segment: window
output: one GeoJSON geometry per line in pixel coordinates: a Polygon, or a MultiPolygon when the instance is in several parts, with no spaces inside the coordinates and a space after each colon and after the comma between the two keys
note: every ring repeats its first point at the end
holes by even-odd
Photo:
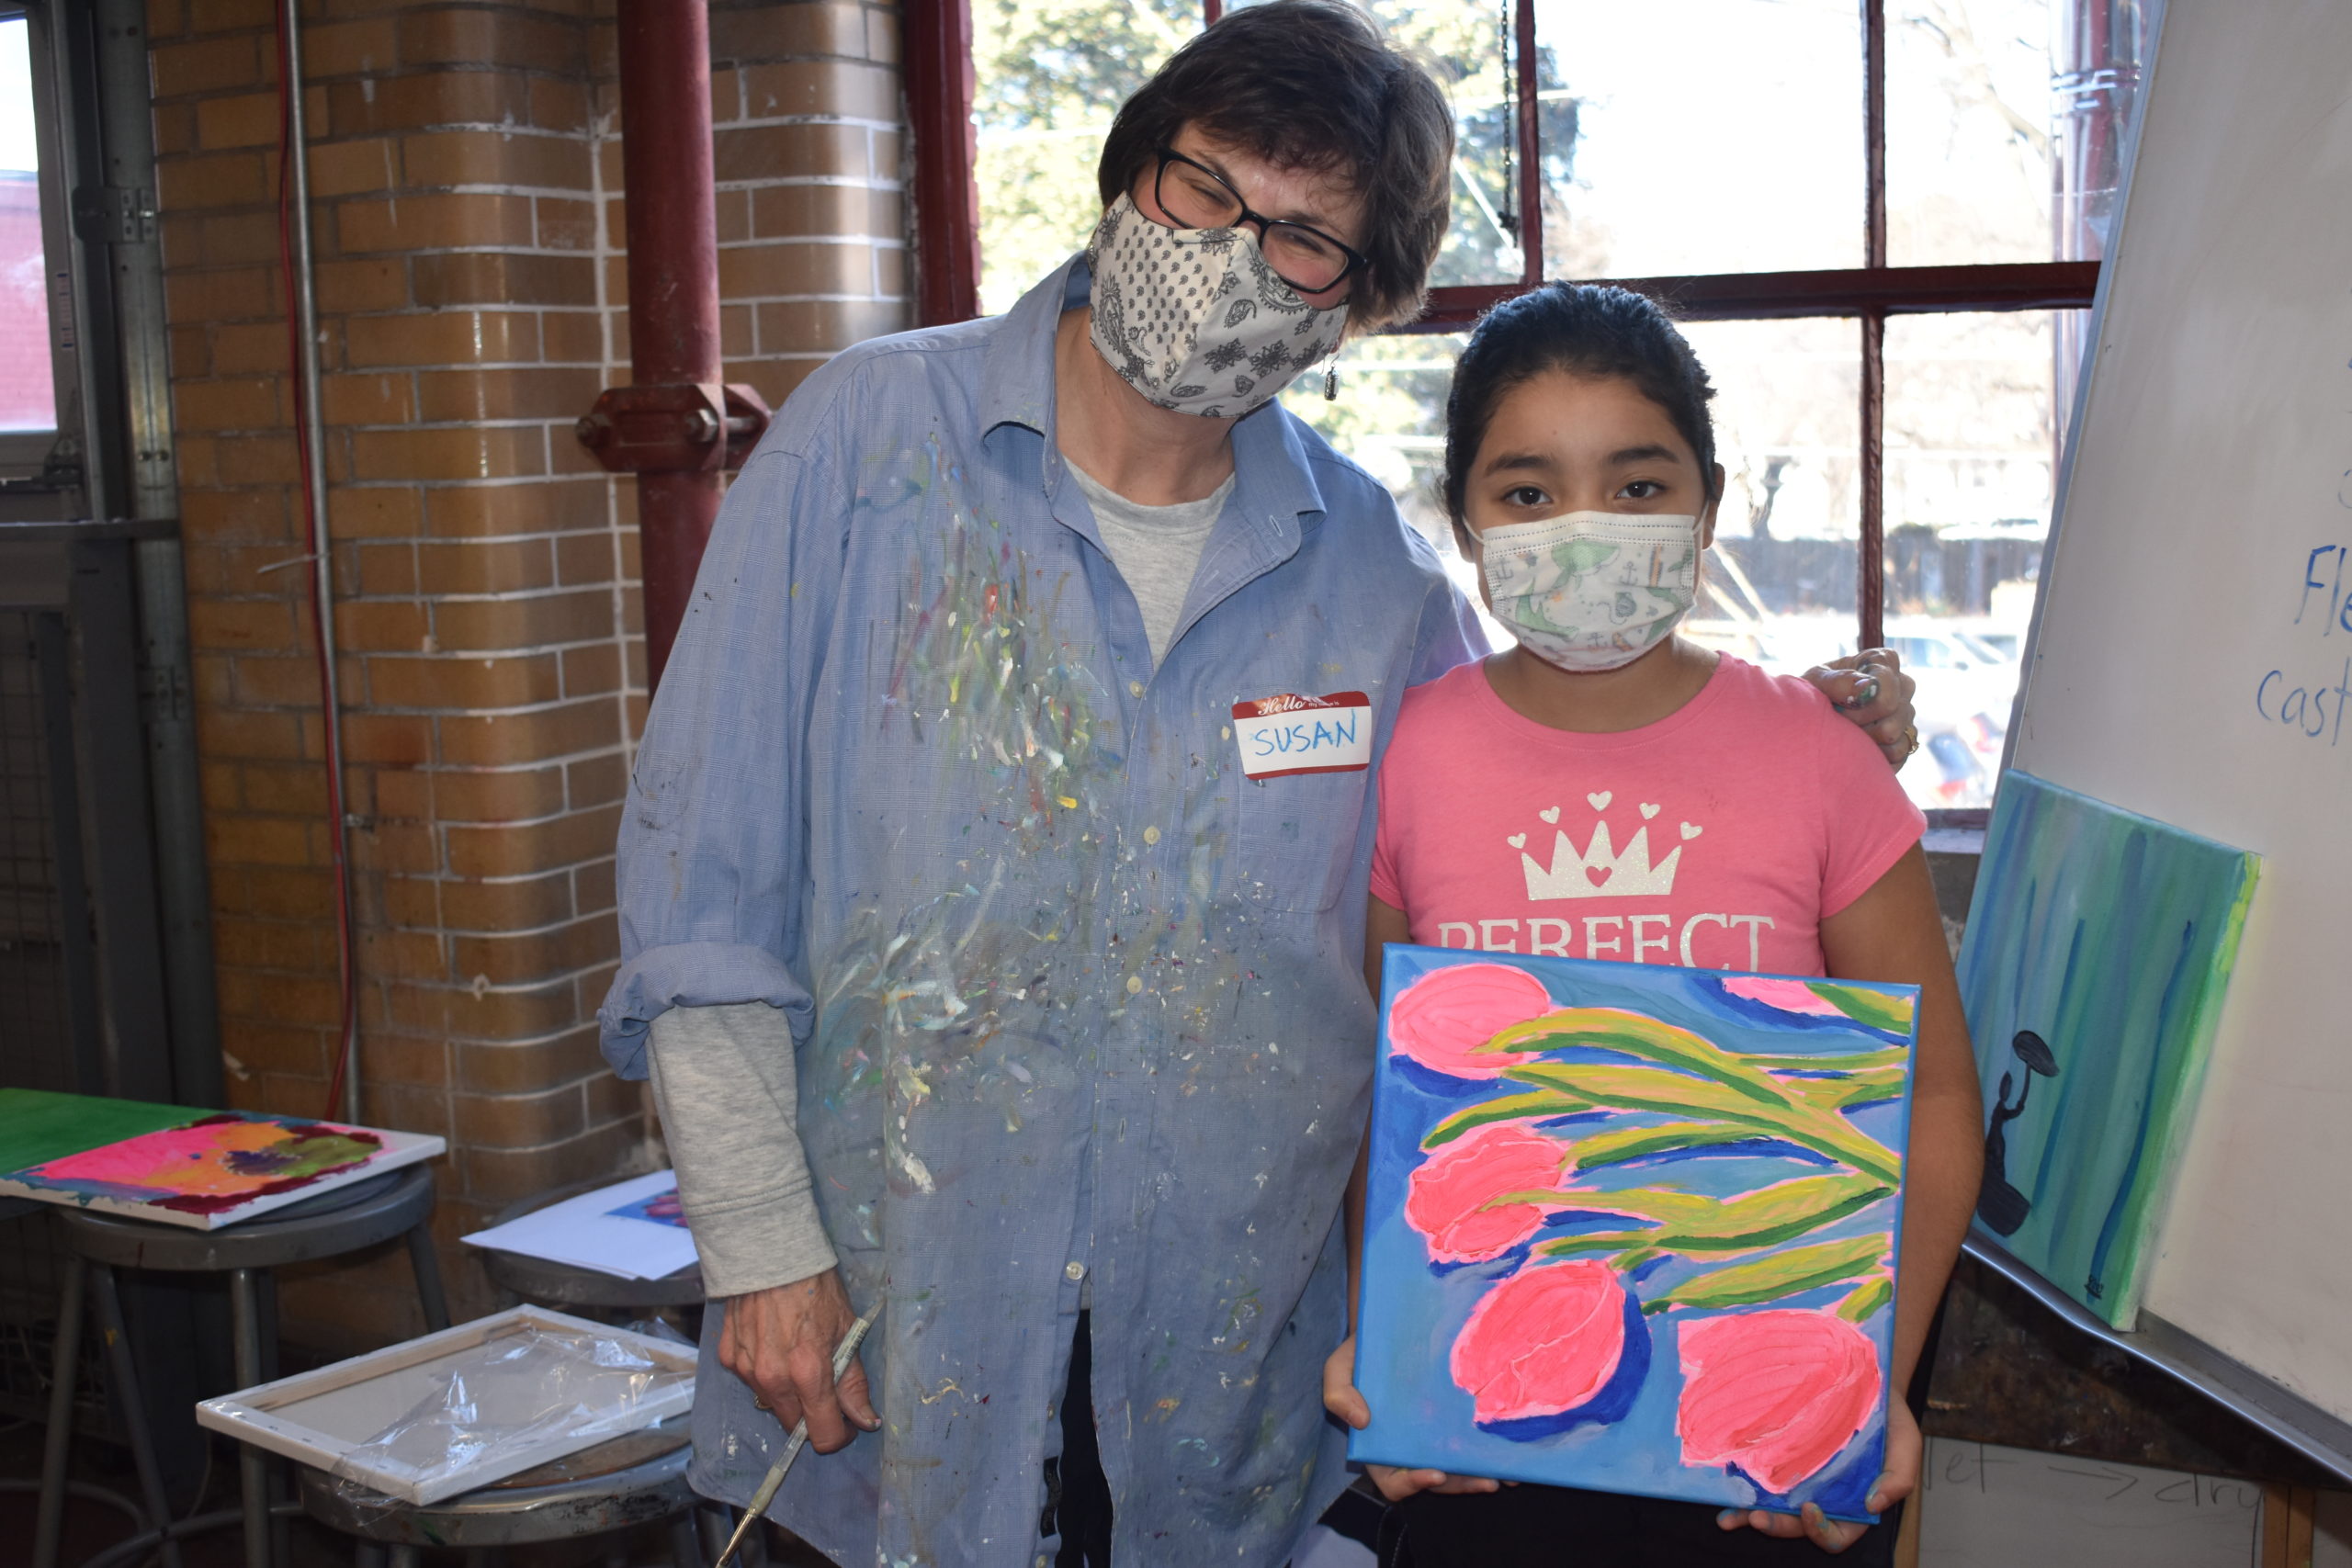
{"type": "Polygon", "coordinates": [[[47,267],[44,254],[28,23],[19,16],[0,17],[0,434],[47,433],[56,425],[55,396],[51,366],[47,267]]]}
{"type": "MultiPolygon", "coordinates": [[[[1716,383],[1719,440],[1728,482],[1693,635],[1771,668],[1793,670],[1871,642],[1895,645],[1916,674],[1924,750],[1904,779],[1923,807],[1988,805],[2050,517],[2059,451],[2155,0],[1358,0],[1432,65],[1454,106],[1459,137],[1453,222],[1424,321],[1343,351],[1339,400],[1325,402],[1318,374],[1286,393],[1292,407],[1393,489],[1406,515],[1451,554],[1433,493],[1446,378],[1464,329],[1491,302],[1548,278],[1624,280],[1674,302],[1716,383]]],[[[1212,0],[964,0],[973,20],[980,304],[996,311],[1084,242],[1097,211],[1092,163],[1117,104],[1220,6],[1212,0]]]]}

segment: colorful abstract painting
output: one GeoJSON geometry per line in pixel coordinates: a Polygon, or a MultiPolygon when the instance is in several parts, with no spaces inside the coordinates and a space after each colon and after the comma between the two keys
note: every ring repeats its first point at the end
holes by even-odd
{"type": "Polygon", "coordinates": [[[1353,1460],[1722,1505],[1795,1508],[1811,1500],[1835,1517],[1858,1518],[1882,1464],[1917,997],[1913,987],[1391,945],[1385,959],[1381,1065],[1375,1082],[1356,1377],[1374,1417],[1351,1441],[1353,1460]]]}
{"type": "MultiPolygon", "coordinates": [[[[58,1153],[0,1175],[0,1192],[197,1228],[215,1228],[442,1152],[441,1138],[244,1112],[200,1112],[183,1108],[129,1106],[135,1121],[148,1121],[158,1109],[175,1113],[173,1123],[58,1153]]],[[[113,1130],[123,1124],[123,1102],[12,1089],[0,1114],[21,1113],[45,1129],[52,1152],[69,1142],[73,1126],[113,1130]]]]}
{"type": "Polygon", "coordinates": [[[2134,1326],[2167,1182],[2186,1131],[2259,870],[2259,858],[2012,770],[2003,778],[1986,838],[1958,969],[1987,1111],[1985,1176],[1977,1216],[2016,1256],[2119,1330],[2134,1326]]]}

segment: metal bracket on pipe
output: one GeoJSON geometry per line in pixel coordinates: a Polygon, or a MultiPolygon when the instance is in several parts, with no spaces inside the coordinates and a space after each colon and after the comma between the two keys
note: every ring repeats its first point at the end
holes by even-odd
{"type": "Polygon", "coordinates": [[[756,391],[744,384],[673,383],[606,389],[576,426],[579,440],[612,472],[695,471],[739,468],[767,427],[771,412],[756,391]]]}

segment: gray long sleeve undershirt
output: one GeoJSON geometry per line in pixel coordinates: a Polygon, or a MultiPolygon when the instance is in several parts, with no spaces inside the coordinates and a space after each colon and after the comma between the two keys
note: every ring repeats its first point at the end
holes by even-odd
{"type": "Polygon", "coordinates": [[[797,1125],[797,1101],[794,1047],[786,1015],[763,1001],[672,1010],[651,1021],[649,1055],[651,1079],[686,1218],[695,1237],[707,1295],[732,1296],[789,1283],[832,1269],[837,1260],[819,1214],[797,1125]]]}
{"type": "MultiPolygon", "coordinates": [[[[671,1009],[650,1021],[648,1053],[655,1098],[709,1296],[733,1296],[797,1281],[835,1267],[837,1258],[822,1226],[797,1131],[795,1050],[785,1013],[763,1002],[671,1009]]],[[[1201,502],[1145,507],[1114,493],[1070,465],[1090,502],[1104,545],[1138,603],[1155,665],[1163,658],[1211,530],[1234,486],[1232,476],[1201,502]]]]}

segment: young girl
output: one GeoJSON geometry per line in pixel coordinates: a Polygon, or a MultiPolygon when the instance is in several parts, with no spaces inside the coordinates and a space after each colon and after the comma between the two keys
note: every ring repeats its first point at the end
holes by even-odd
{"type": "MultiPolygon", "coordinates": [[[[1866,1505],[1876,1514],[1910,1494],[1918,1480],[1922,1439],[1903,1399],[1978,1191],[1982,1118],[1974,1066],[1919,839],[1924,822],[1869,741],[1810,686],[1695,646],[1674,629],[1691,606],[1723,486],[1707,405],[1713,392],[1690,345],[1652,301],[1622,289],[1555,284],[1496,308],[1471,336],[1448,400],[1445,487],[1459,547],[1480,573],[1487,604],[1519,645],[1408,693],[1381,772],[1366,970],[1376,991],[1382,945],[1388,942],[1917,984],[1922,991],[1884,1468],[1866,1505]],[[1613,829],[1613,864],[1587,863],[1600,827],[1613,829]],[[1648,856],[1629,853],[1645,826],[1648,856]]],[[[1404,1521],[1404,1562],[1419,1568],[1784,1562],[1849,1549],[1863,1562],[1891,1562],[1894,1529],[1831,1520],[1811,1503],[1802,1516],[1663,1502],[1374,1466],[1371,1474],[1404,1521]]],[[[1327,1406],[1354,1427],[1371,1418],[1352,1379],[1352,1338],[1327,1368],[1327,1406]]],[[[1352,1261],[1361,1249],[1363,1166],[1348,1202],[1352,1261]]]]}

